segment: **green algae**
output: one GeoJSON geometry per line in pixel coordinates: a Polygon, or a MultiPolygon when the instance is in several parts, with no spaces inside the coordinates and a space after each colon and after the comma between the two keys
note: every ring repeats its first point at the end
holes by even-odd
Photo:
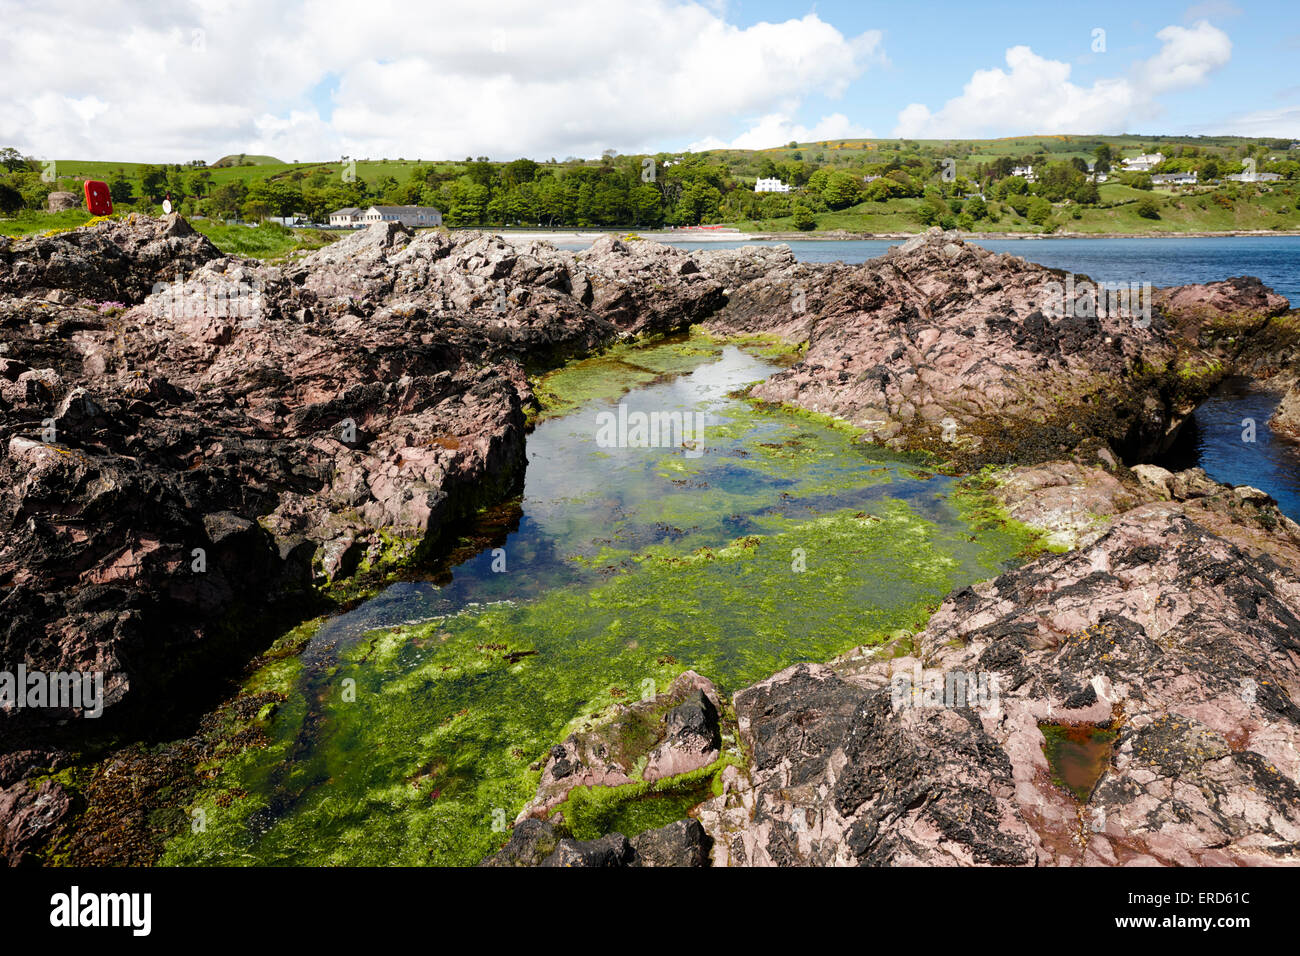
{"type": "Polygon", "coordinates": [[[514,815],[534,790],[539,773],[531,768],[576,714],[601,709],[652,682],[660,690],[684,666],[705,673],[732,690],[798,660],[824,660],[854,645],[881,642],[897,627],[920,628],[943,594],[960,583],[986,576],[1007,553],[1006,542],[978,544],[916,516],[904,503],[892,502],[876,517],[845,513],[818,518],[788,532],[677,557],[667,548],[649,548],[636,568],[596,587],[562,589],[526,605],[498,605],[406,629],[387,630],[350,650],[321,684],[320,744],[276,787],[269,783],[293,749],[305,705],[291,698],[276,718],[281,732],[271,747],[239,755],[226,766],[218,786],[201,801],[209,821],[207,833],[182,835],[169,844],[164,863],[473,863],[494,850],[502,838],[491,823],[514,815]],[[806,571],[792,571],[791,556],[797,547],[807,551],[806,571]],[[218,795],[235,790],[248,795],[220,807],[218,795]],[[355,700],[344,700],[343,680],[355,680],[355,700]],[[258,823],[276,823],[262,834],[258,823]]]}
{"type": "Polygon", "coordinates": [[[688,371],[717,356],[723,345],[693,330],[690,334],[615,343],[596,356],[568,364],[542,376],[533,383],[533,389],[542,410],[541,419],[566,414],[596,400],[615,401],[630,390],[649,384],[664,377],[688,371]]]}
{"type": "Polygon", "coordinates": [[[564,801],[555,808],[551,817],[562,815],[562,827],[572,836],[581,840],[597,839],[607,833],[616,832],[631,837],[685,818],[691,809],[713,796],[719,790],[722,769],[736,761],[725,757],[701,769],[650,783],[639,781],[615,787],[575,787],[564,801]]]}
{"type": "Polygon", "coordinates": [[[790,361],[807,353],[808,341],[796,342],[771,334],[759,333],[722,335],[713,333],[695,326],[692,331],[706,342],[717,345],[729,344],[743,347],[752,353],[768,359],[790,361]]]}
{"type": "MultiPolygon", "coordinates": [[[[540,575],[545,586],[531,589],[506,575],[484,577],[469,604],[415,623],[375,629],[300,670],[252,678],[293,690],[263,717],[269,725],[263,745],[226,753],[191,808],[204,810],[205,830],[179,832],[166,846],[165,864],[473,864],[502,845],[508,824],[534,792],[548,747],[616,703],[663,690],[686,667],[707,675],[727,694],[800,660],[823,661],[858,645],[887,643],[899,630],[919,631],[947,592],[998,573],[1033,549],[1037,535],[1000,515],[985,486],[907,475],[909,462],[862,446],[846,423],[751,402],[731,401],[710,406],[705,456],[693,460],[666,448],[639,456],[626,449],[599,449],[567,424],[579,414],[546,425],[568,457],[529,519],[545,527],[552,550],[576,577],[540,575]],[[598,469],[588,488],[575,466],[598,469]]],[[[640,349],[622,348],[549,376],[556,409],[585,409],[621,398],[627,389],[696,367],[718,352],[695,336],[640,349]]],[[[683,815],[704,778],[586,799],[578,829],[655,827],[683,815]]],[[[545,556],[526,547],[511,556],[512,568],[544,568],[545,556]]]]}

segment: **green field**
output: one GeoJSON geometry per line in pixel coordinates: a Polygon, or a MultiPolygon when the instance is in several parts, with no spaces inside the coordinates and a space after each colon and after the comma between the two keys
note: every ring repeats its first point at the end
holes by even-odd
{"type": "MultiPolygon", "coordinates": [[[[1118,184],[1103,184],[1100,188],[1103,206],[1083,207],[1068,203],[1053,205],[1053,232],[1090,234],[1171,234],[1268,230],[1300,233],[1300,210],[1294,205],[1300,186],[1284,187],[1226,207],[1214,202],[1214,190],[1191,195],[1161,190],[1144,191],[1118,184]],[[1137,214],[1138,201],[1151,196],[1159,205],[1159,219],[1148,219],[1137,214]],[[1080,219],[1071,218],[1074,211],[1079,210],[1080,219]]],[[[813,232],[888,233],[920,232],[921,228],[916,218],[921,199],[899,199],[881,203],[860,203],[845,210],[815,214],[816,228],[813,232]]],[[[1041,234],[1047,230],[1015,214],[1004,203],[994,202],[989,205],[1000,210],[999,221],[981,220],[974,231],[1041,234]]],[[[728,224],[751,233],[797,233],[791,217],[775,219],[733,222],[728,224]]]]}
{"type": "MultiPolygon", "coordinates": [[[[191,223],[197,231],[207,236],[222,252],[233,255],[271,260],[279,259],[297,252],[308,252],[333,242],[339,237],[339,233],[313,229],[290,229],[271,222],[256,225],[232,224],[200,219],[191,223]]],[[[0,234],[14,237],[67,231],[85,224],[91,217],[83,210],[70,210],[54,214],[41,214],[8,220],[0,220],[0,234]]]]}
{"type": "MultiPolygon", "coordinates": [[[[297,215],[322,224],[332,211],[348,206],[421,204],[439,208],[450,228],[568,228],[642,231],[668,226],[730,225],[748,232],[888,234],[920,232],[932,224],[977,233],[1042,234],[1165,234],[1300,229],[1300,152],[1288,141],[1237,137],[1079,136],[1060,135],[983,140],[833,140],[789,144],[762,150],[721,149],[692,153],[533,160],[391,158],[295,162],[262,155],[230,154],[214,162],[162,165],[93,160],[21,161],[0,175],[0,206],[15,217],[0,220],[0,234],[23,234],[76,225],[73,214],[44,217],[45,196],[55,189],[80,193],[86,178],[109,182],[117,211],[158,214],[164,195],[189,219],[223,224],[297,215]],[[1149,174],[1123,170],[1122,159],[1159,150],[1166,159],[1155,171],[1203,173],[1201,186],[1153,189],[1149,174]],[[1111,181],[1093,186],[1087,182],[1087,164],[1110,155],[1111,181]],[[1250,167],[1283,177],[1267,183],[1233,183],[1225,178],[1250,167]],[[754,194],[755,179],[775,175],[793,188],[788,194],[754,194]],[[1019,165],[1033,165],[1037,181],[1030,183],[1012,172],[1019,165]]],[[[309,245],[305,236],[289,240],[230,231],[217,240],[235,251],[272,256],[309,245]]]]}

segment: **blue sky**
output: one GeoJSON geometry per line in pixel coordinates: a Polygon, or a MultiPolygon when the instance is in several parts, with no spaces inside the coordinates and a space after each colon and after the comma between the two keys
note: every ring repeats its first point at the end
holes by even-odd
{"type": "Polygon", "coordinates": [[[492,156],[594,156],[607,147],[626,152],[728,145],[769,147],[793,139],[905,136],[955,138],[1053,133],[1223,133],[1300,138],[1300,3],[1272,0],[1224,2],[954,3],[781,2],[777,0],[570,0],[553,6],[522,0],[408,2],[383,0],[184,0],[147,10],[131,0],[0,0],[0,60],[6,64],[0,99],[0,142],[42,157],[183,161],[235,152],[268,153],[286,159],[492,156]],[[1095,30],[1105,30],[1104,50],[1096,49],[1095,30]]]}
{"type": "MultiPolygon", "coordinates": [[[[809,124],[828,112],[840,111],[882,137],[892,132],[898,111],[912,101],[937,106],[957,94],[975,71],[1001,66],[1006,48],[1025,44],[1041,56],[1070,64],[1072,81],[1085,86],[1105,78],[1126,74],[1135,62],[1152,56],[1161,48],[1155,34],[1168,25],[1188,26],[1203,18],[1229,35],[1232,45],[1232,59],[1202,85],[1166,94],[1159,99],[1160,115],[1130,132],[1178,134],[1220,131],[1246,113],[1292,109],[1300,100],[1300,6],[1296,0],[1186,3],[1097,0],[1087,3],[1004,2],[995,4],[961,2],[907,3],[820,2],[801,5],[775,0],[738,0],[724,5],[729,20],[741,27],[815,13],[848,36],[879,29],[888,66],[871,70],[855,81],[841,100],[812,94],[800,109],[799,119],[809,124]],[[1094,29],[1105,29],[1106,52],[1093,52],[1094,29]]],[[[1027,125],[1018,131],[1026,135],[1042,131],[1027,125]]],[[[1300,138],[1299,121],[1290,135],[1300,138]]]]}

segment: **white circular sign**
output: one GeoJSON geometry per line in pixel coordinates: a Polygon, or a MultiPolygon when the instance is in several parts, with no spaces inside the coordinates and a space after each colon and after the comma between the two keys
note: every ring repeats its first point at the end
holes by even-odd
{"type": "Polygon", "coordinates": [[[172,205],[170,199],[165,199],[162,204],[162,208],[165,214],[170,214],[172,211],[172,205]]]}

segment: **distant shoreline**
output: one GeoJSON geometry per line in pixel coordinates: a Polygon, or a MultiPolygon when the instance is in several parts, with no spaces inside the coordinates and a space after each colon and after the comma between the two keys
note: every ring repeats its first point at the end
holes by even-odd
{"type": "MultiPolygon", "coordinates": [[[[627,230],[585,230],[577,231],[507,230],[484,228],[466,228],[458,231],[475,231],[527,241],[545,241],[559,243],[590,243],[604,235],[619,239],[632,234],[644,240],[662,242],[697,242],[704,244],[723,242],[771,242],[814,241],[818,242],[882,240],[889,241],[906,241],[924,233],[825,233],[751,233],[717,230],[693,230],[636,232],[627,230]]],[[[1179,233],[1091,233],[1057,232],[1046,234],[995,232],[962,232],[962,240],[1016,240],[1109,239],[1132,238],[1151,239],[1226,238],[1244,237],[1300,236],[1300,230],[1237,230],[1218,232],[1203,231],[1179,233]]]]}

